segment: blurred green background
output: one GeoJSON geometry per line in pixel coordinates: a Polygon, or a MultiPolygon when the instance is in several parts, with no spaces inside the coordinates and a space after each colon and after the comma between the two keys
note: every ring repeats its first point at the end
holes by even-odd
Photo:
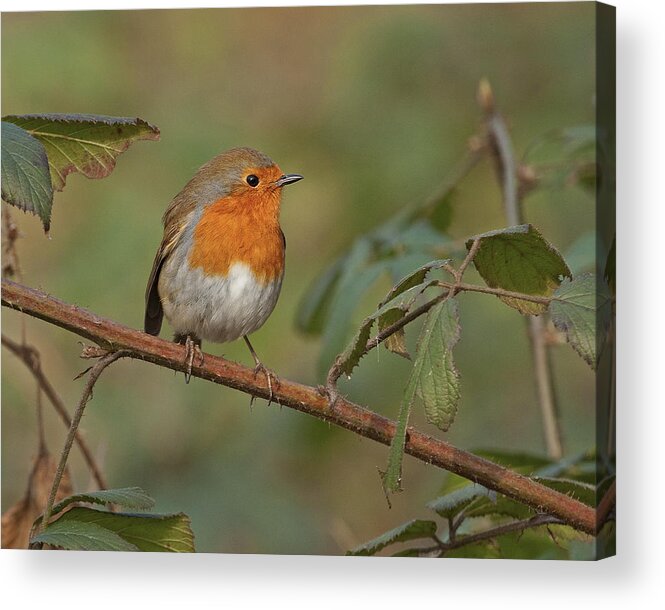
{"type": "MultiPolygon", "coordinates": [[[[478,130],[480,119],[474,96],[480,77],[488,77],[510,125],[518,152],[547,130],[594,122],[594,4],[560,4],[138,11],[3,14],[2,26],[2,114],[50,112],[139,116],[160,127],[162,141],[133,144],[109,178],[94,182],[73,174],[55,199],[51,239],[44,237],[37,218],[11,210],[24,235],[18,248],[26,283],[135,328],[142,327],[144,289],[161,233],[161,212],[201,164],[222,150],[239,145],[256,147],[273,157],[284,171],[302,173],[307,179],[286,191],[281,220],[288,242],[286,275],[279,304],[266,325],[251,338],[259,354],[280,376],[313,385],[322,382],[316,366],[321,341],[300,335],[293,324],[297,306],[313,279],[358,236],[410,202],[424,199],[463,155],[468,138],[478,130]]],[[[338,554],[410,518],[428,515],[423,503],[435,497],[447,474],[406,457],[402,493],[387,507],[377,470],[386,466],[387,448],[293,411],[258,400],[250,410],[249,396],[193,378],[190,385],[172,371],[124,360],[105,372],[81,425],[112,486],[140,485],[156,498],[159,512],[183,511],[191,515],[198,551],[338,554]]],[[[462,376],[462,398],[456,423],[445,435],[423,421],[422,409],[414,409],[413,423],[464,448],[499,448],[545,453],[522,316],[485,295],[466,294],[460,298],[463,332],[455,357],[462,376]]],[[[36,447],[35,384],[23,365],[2,350],[2,509],[21,497],[36,447]]],[[[566,453],[574,453],[594,446],[594,374],[568,346],[553,350],[566,453]]],[[[595,224],[593,200],[576,188],[538,193],[527,200],[525,215],[563,252],[595,224]]],[[[340,386],[352,399],[394,419],[410,364],[380,349],[365,358],[353,379],[340,386]]],[[[463,182],[456,197],[451,235],[457,238],[504,226],[501,200],[490,163],[484,162],[463,182]]],[[[84,368],[77,336],[27,318],[27,339],[41,349],[43,367],[69,406],[74,407],[85,381],[71,379],[84,368]]],[[[59,454],[66,430],[46,405],[48,441],[52,453],[59,454]]],[[[205,346],[207,350],[250,365],[251,359],[243,343],[205,346]]],[[[77,489],[86,489],[92,482],[75,447],[70,461],[77,489]]],[[[2,308],[2,331],[15,338],[21,335],[20,315],[2,308]]],[[[374,303],[369,299],[356,313],[359,321],[374,303]]],[[[389,288],[387,279],[371,298],[389,288]]]]}

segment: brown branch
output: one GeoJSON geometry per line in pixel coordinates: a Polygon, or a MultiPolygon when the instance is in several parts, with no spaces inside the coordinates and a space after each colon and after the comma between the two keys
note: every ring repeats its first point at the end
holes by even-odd
{"type": "MultiPolygon", "coordinates": [[[[67,427],[71,427],[71,419],[63,401],[57,393],[43,371],[37,350],[32,346],[19,344],[3,334],[2,339],[2,345],[8,349],[23,362],[33,375],[41,390],[45,394],[60,417],[67,427]]],[[[79,432],[77,432],[75,438],[76,442],[91,473],[100,489],[107,489],[108,485],[91,451],[79,432]]]]}
{"type": "MultiPolygon", "coordinates": [[[[596,532],[596,513],[595,509],[512,471],[409,427],[405,449],[406,453],[426,463],[438,466],[562,520],[574,527],[588,533],[596,532]]],[[[186,371],[185,347],[124,326],[96,315],[80,307],[62,302],[44,293],[4,279],[2,286],[2,304],[71,331],[109,350],[126,350],[128,356],[178,371],[186,371]]],[[[279,386],[272,388],[272,401],[329,422],[386,445],[390,444],[395,433],[395,423],[373,412],[340,397],[332,409],[326,397],[316,388],[281,379],[279,386]]],[[[253,369],[207,354],[203,365],[193,367],[193,376],[215,382],[267,400],[271,394],[264,375],[255,376],[253,369]]]]}
{"type": "Polygon", "coordinates": [[[48,526],[56,496],[77,431],[86,405],[92,396],[94,386],[100,376],[107,366],[122,357],[128,355],[125,351],[119,350],[107,354],[97,361],[90,371],[87,382],[78,405],[75,411],[55,475],[39,530],[42,531],[48,526]]]}
{"type": "MultiPolygon", "coordinates": [[[[491,150],[495,163],[499,182],[502,188],[505,215],[509,225],[518,225],[523,223],[523,216],[517,182],[518,174],[511,139],[505,121],[496,108],[494,97],[488,81],[482,79],[478,93],[478,101],[485,114],[485,120],[491,150]]],[[[556,403],[550,354],[544,337],[546,326],[542,316],[529,316],[526,320],[533,360],[538,399],[541,410],[544,436],[549,456],[553,459],[560,459],[563,454],[561,434],[556,403]]]]}

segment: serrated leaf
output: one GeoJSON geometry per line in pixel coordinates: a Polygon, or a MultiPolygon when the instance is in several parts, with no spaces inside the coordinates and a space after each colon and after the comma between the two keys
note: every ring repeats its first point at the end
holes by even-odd
{"type": "Polygon", "coordinates": [[[114,532],[124,540],[145,552],[194,552],[193,534],[189,517],[183,513],[162,515],[119,513],[111,513],[85,507],[74,507],[59,518],[58,522],[71,522],[93,524],[114,532]]]}
{"type": "Polygon", "coordinates": [[[109,504],[116,504],[125,508],[142,509],[149,509],[154,507],[155,502],[145,491],[138,487],[131,487],[129,488],[120,488],[83,493],[72,495],[53,507],[53,514],[56,514],[71,504],[84,502],[104,505],[109,504]]]}
{"type": "Polygon", "coordinates": [[[372,257],[372,247],[368,240],[362,238],[357,240],[345,261],[331,304],[323,338],[323,346],[321,352],[319,365],[322,372],[327,370],[335,358],[343,349],[349,334],[352,317],[360,299],[364,293],[385,271],[386,267],[383,261],[373,262],[372,257]]]}
{"type": "Polygon", "coordinates": [[[10,115],[2,119],[19,126],[36,138],[43,144],[47,154],[53,188],[59,191],[63,190],[67,175],[73,172],[79,172],[89,178],[104,178],[113,171],[118,156],[137,140],[159,140],[159,130],[140,118],[116,117],[96,115],[36,114],[34,115],[10,115]]]}
{"type": "Polygon", "coordinates": [[[116,533],[98,524],[61,518],[49,525],[46,530],[33,538],[30,542],[47,544],[68,550],[101,551],[135,551],[139,550],[136,546],[116,533]]]}
{"type": "Polygon", "coordinates": [[[445,431],[451,425],[455,415],[460,394],[459,385],[459,376],[453,362],[452,349],[459,339],[459,317],[455,299],[449,298],[434,306],[428,313],[421,331],[413,367],[401,402],[395,435],[391,443],[387,469],[382,474],[382,482],[386,492],[398,492],[400,488],[403,455],[407,428],[411,408],[416,395],[423,401],[427,420],[445,431]]]}
{"type": "Polygon", "coordinates": [[[347,552],[347,555],[364,556],[370,556],[375,554],[391,544],[426,538],[431,538],[435,536],[437,529],[437,524],[432,521],[414,519],[391,530],[374,539],[347,552]]]}
{"type": "Polygon", "coordinates": [[[313,283],[300,302],[296,316],[296,327],[304,333],[314,335],[319,334],[323,331],[328,315],[331,301],[339,280],[341,272],[346,262],[346,255],[335,260],[313,283]]]}
{"type": "Polygon", "coordinates": [[[424,282],[417,285],[406,288],[406,283],[397,291],[393,288],[388,295],[391,299],[382,305],[371,315],[364,319],[355,335],[342,353],[337,356],[336,363],[342,373],[349,376],[364,354],[374,322],[379,319],[379,329],[383,330],[406,314],[411,306],[422,292],[434,282],[424,282]]]}
{"type": "Polygon", "coordinates": [[[451,262],[447,260],[439,260],[431,261],[412,271],[403,277],[393,286],[379,306],[381,308],[401,294],[410,289],[422,284],[427,276],[432,270],[440,268],[445,264],[451,262]]]}
{"type": "Polygon", "coordinates": [[[2,121],[1,128],[2,147],[1,164],[1,192],[2,200],[23,210],[38,215],[42,222],[45,232],[49,231],[53,197],[53,193],[47,155],[42,143],[20,127],[9,122],[2,121]]]}
{"type": "Polygon", "coordinates": [[[427,507],[436,512],[442,517],[448,519],[452,519],[464,509],[481,498],[496,498],[496,492],[493,492],[482,486],[477,484],[470,484],[438,498],[428,503],[427,507]]]}
{"type": "Polygon", "coordinates": [[[452,350],[459,340],[460,334],[459,314],[456,299],[448,298],[430,311],[423,327],[424,332],[418,346],[413,372],[416,394],[423,401],[427,420],[444,431],[448,430],[454,419],[460,395],[459,382],[459,375],[453,360],[452,350]],[[423,363],[418,367],[419,360],[423,363]]]}
{"type": "MultiPolygon", "coordinates": [[[[571,278],[571,272],[559,252],[541,236],[530,223],[474,236],[465,243],[469,250],[476,239],[480,239],[480,245],[474,259],[476,268],[488,286],[532,296],[550,297],[565,277],[571,278]]],[[[506,304],[517,309],[522,313],[535,315],[545,312],[547,305],[510,297],[500,297],[506,304]]]]}
{"type": "Polygon", "coordinates": [[[335,362],[341,372],[349,377],[353,370],[358,364],[361,358],[364,354],[365,348],[370,336],[371,330],[375,320],[374,316],[369,316],[362,322],[360,327],[345,350],[337,356],[335,362]]]}
{"type": "Polygon", "coordinates": [[[611,302],[609,293],[604,283],[597,283],[595,274],[583,274],[572,280],[565,279],[554,293],[549,309],[554,326],[565,334],[568,341],[576,352],[594,369],[604,345],[611,314],[611,302]]]}

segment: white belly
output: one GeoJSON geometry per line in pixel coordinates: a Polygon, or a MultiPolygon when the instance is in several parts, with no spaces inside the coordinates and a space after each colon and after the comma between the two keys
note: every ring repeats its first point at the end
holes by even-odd
{"type": "Polygon", "coordinates": [[[200,339],[219,343],[232,341],[255,331],[262,326],[276,305],[282,282],[282,276],[267,283],[260,282],[245,263],[233,263],[227,276],[204,276],[200,268],[191,269],[186,261],[179,265],[173,260],[166,262],[161,272],[158,287],[165,316],[178,334],[194,334],[200,339]]]}

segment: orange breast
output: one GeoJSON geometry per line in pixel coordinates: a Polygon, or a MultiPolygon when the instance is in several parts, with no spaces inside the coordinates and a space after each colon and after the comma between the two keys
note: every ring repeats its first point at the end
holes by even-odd
{"type": "Polygon", "coordinates": [[[193,238],[193,245],[189,257],[189,263],[192,268],[202,268],[206,274],[223,276],[227,275],[230,267],[236,262],[245,263],[251,268],[258,280],[267,283],[282,275],[284,270],[284,244],[279,222],[280,195],[278,191],[273,193],[245,193],[225,197],[210,205],[205,209],[196,227],[193,238]]]}

